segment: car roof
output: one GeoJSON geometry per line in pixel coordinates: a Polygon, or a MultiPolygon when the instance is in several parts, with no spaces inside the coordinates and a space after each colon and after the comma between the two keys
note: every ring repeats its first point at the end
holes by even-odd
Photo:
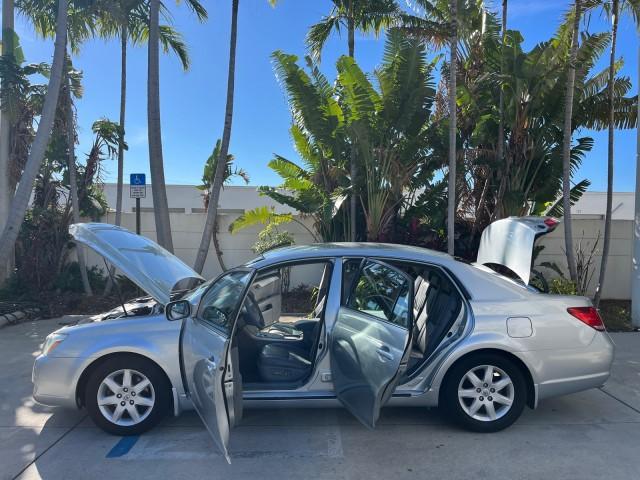
{"type": "Polygon", "coordinates": [[[268,251],[244,265],[253,268],[262,269],[278,263],[316,258],[343,257],[353,256],[395,259],[440,265],[450,271],[456,278],[460,279],[469,296],[478,300],[494,300],[521,299],[530,295],[526,289],[497,275],[482,270],[474,266],[458,260],[446,253],[415,246],[396,244],[374,243],[358,243],[342,242],[340,243],[324,243],[283,247],[268,251]]]}

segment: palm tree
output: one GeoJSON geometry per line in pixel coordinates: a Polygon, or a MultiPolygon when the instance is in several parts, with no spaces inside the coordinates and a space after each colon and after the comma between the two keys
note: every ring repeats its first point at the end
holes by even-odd
{"type": "MultiPolygon", "coordinates": [[[[212,153],[208,158],[205,164],[202,179],[202,184],[196,187],[204,192],[202,193],[204,206],[208,211],[210,203],[213,180],[214,180],[218,162],[221,158],[220,154],[221,144],[221,140],[218,139],[212,153]]],[[[223,180],[223,185],[227,184],[232,178],[237,177],[243,180],[246,185],[250,180],[248,173],[244,169],[233,166],[234,156],[228,153],[226,162],[223,180]]],[[[213,241],[216,255],[222,270],[226,270],[226,268],[222,255],[217,236],[217,227],[213,233],[213,241]]]]}
{"type": "Polygon", "coordinates": [[[600,269],[597,288],[595,293],[594,304],[598,308],[602,292],[602,287],[604,283],[609,251],[610,247],[613,185],[614,161],[614,139],[615,125],[614,121],[615,109],[614,101],[615,95],[614,88],[615,84],[616,62],[616,47],[620,5],[618,0],[612,0],[610,7],[610,12],[612,20],[611,39],[611,45],[608,78],[608,106],[609,114],[608,137],[607,181],[607,193],[604,236],[603,246],[600,269]]]}
{"type": "Polygon", "coordinates": [[[149,8],[148,71],[148,93],[147,104],[148,128],[149,158],[155,223],[158,243],[169,251],[173,253],[173,246],[167,196],[166,192],[162,148],[160,114],[159,67],[159,20],[160,0],[149,0],[149,8]]]}
{"type": "MultiPolygon", "coordinates": [[[[501,86],[499,94],[499,116],[498,135],[496,153],[496,158],[499,165],[503,165],[504,159],[504,93],[501,86]]],[[[501,33],[500,73],[504,76],[504,55],[506,40],[507,18],[508,0],[502,0],[501,33]]],[[[500,188],[504,190],[507,174],[501,181],[500,188]]],[[[502,212],[499,212],[499,217],[502,217],[502,212]]],[[[508,168],[506,164],[504,168],[508,168]]]]}
{"type": "MultiPolygon", "coordinates": [[[[198,273],[202,273],[207,256],[211,240],[217,228],[217,215],[220,193],[224,182],[226,167],[226,161],[218,161],[212,183],[207,215],[200,244],[197,253],[194,268],[198,273]]],[[[237,28],[239,0],[232,0],[231,28],[227,86],[227,93],[223,133],[219,156],[225,160],[228,156],[233,116],[233,109],[235,82],[235,70],[237,35],[237,28]]],[[[274,6],[277,0],[269,0],[270,5],[274,6]]],[[[220,266],[224,271],[224,263],[220,260],[220,266]]]]}
{"type": "Polygon", "coordinates": [[[563,221],[565,241],[565,247],[570,278],[573,282],[577,282],[577,268],[573,243],[571,216],[571,201],[570,197],[571,189],[571,153],[572,131],[572,121],[575,85],[576,67],[580,28],[580,23],[582,12],[582,0],[575,0],[573,16],[573,22],[569,63],[567,74],[564,103],[563,142],[562,156],[563,160],[563,221]]]}
{"type": "Polygon", "coordinates": [[[450,255],[454,255],[455,231],[456,195],[456,161],[457,157],[456,144],[457,100],[456,96],[457,88],[456,76],[457,64],[457,48],[458,36],[457,13],[457,4],[458,0],[450,0],[450,7],[451,23],[450,42],[449,85],[449,157],[448,190],[447,225],[447,250],[450,255]]]}
{"type": "MultiPolygon", "coordinates": [[[[322,49],[333,29],[339,32],[341,28],[347,28],[348,56],[355,59],[355,29],[365,32],[371,32],[378,35],[382,29],[393,25],[400,16],[401,12],[394,0],[333,0],[333,6],[330,14],[311,27],[307,35],[306,43],[313,58],[320,60],[322,49]]],[[[357,209],[356,186],[357,174],[356,149],[352,146],[350,162],[350,174],[352,186],[352,192],[350,196],[350,240],[355,242],[357,234],[357,209]]]]}
{"type": "MultiPolygon", "coordinates": [[[[160,27],[159,20],[162,3],[158,0],[149,0],[148,65],[147,111],[148,125],[149,158],[155,223],[158,243],[172,253],[173,247],[169,211],[164,173],[164,166],[162,144],[160,109],[159,64],[160,27]]],[[[194,11],[199,18],[206,19],[207,13],[197,0],[186,0],[187,5],[194,11]]]]}
{"type": "MultiPolygon", "coordinates": [[[[125,135],[127,76],[127,52],[129,43],[138,44],[146,40],[149,33],[149,11],[146,3],[142,0],[110,0],[101,5],[102,10],[100,14],[99,30],[101,35],[108,38],[118,37],[120,41],[121,71],[120,90],[120,103],[119,124],[123,131],[118,149],[117,168],[117,188],[115,225],[121,225],[124,172],[125,135]]],[[[169,25],[160,25],[159,30],[160,42],[166,54],[170,48],[177,55],[181,62],[184,70],[188,70],[190,61],[187,48],[180,34],[169,25]]],[[[200,21],[206,19],[206,12],[197,0],[193,0],[194,10],[200,21]]]]}
{"type": "MultiPolygon", "coordinates": [[[[77,170],[75,152],[76,134],[75,121],[73,109],[71,77],[70,74],[72,67],[70,57],[67,56],[65,72],[65,81],[62,92],[62,98],[60,98],[60,103],[64,112],[66,128],[69,182],[70,194],[72,206],[73,223],[80,223],[80,209],[78,197],[78,191],[77,170]]],[[[77,244],[76,251],[81,278],[85,294],[88,295],[93,295],[87,272],[84,251],[81,245],[77,244]]]]}
{"type": "Polygon", "coordinates": [[[52,68],[38,129],[17,189],[11,203],[10,211],[0,239],[0,265],[5,265],[13,249],[28,206],[35,179],[39,171],[50,137],[63,78],[63,72],[66,47],[68,12],[68,0],[59,0],[56,17],[55,42],[52,68]]]}
{"type": "MultiPolygon", "coordinates": [[[[11,126],[7,112],[0,111],[0,228],[3,228],[8,216],[12,196],[9,182],[10,174],[9,149],[11,130],[11,126]]],[[[13,43],[14,35],[14,0],[2,0],[2,56],[6,58],[14,54],[14,47],[13,43]]],[[[0,283],[2,283],[8,276],[11,269],[11,262],[6,264],[0,264],[0,283]]]]}

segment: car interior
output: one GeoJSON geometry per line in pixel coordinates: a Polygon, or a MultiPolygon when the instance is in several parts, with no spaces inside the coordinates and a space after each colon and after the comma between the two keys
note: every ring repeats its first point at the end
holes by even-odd
{"type": "Polygon", "coordinates": [[[452,328],[459,318],[462,311],[462,300],[460,294],[451,281],[439,268],[410,264],[408,265],[397,265],[411,275],[414,280],[413,328],[412,347],[407,373],[409,375],[419,369],[424,363],[435,351],[445,338],[453,335],[452,328]]]}
{"type": "Polygon", "coordinates": [[[325,303],[333,263],[326,261],[314,261],[281,266],[258,273],[250,287],[239,314],[236,327],[236,339],[239,351],[239,367],[245,389],[262,388],[272,385],[276,388],[295,388],[303,384],[312,372],[312,361],[318,349],[325,303]]]}
{"type": "MultiPolygon", "coordinates": [[[[239,351],[239,368],[245,390],[270,388],[279,389],[298,388],[307,381],[313,370],[313,365],[322,337],[324,310],[333,264],[327,260],[278,266],[258,273],[250,287],[237,319],[235,341],[239,351]]],[[[414,281],[413,330],[410,360],[406,375],[410,375],[422,366],[445,338],[453,335],[452,328],[461,316],[462,302],[460,294],[451,281],[439,268],[420,264],[400,262],[388,262],[411,276],[414,281]]],[[[362,260],[354,257],[343,262],[342,301],[344,305],[362,260]]]]}

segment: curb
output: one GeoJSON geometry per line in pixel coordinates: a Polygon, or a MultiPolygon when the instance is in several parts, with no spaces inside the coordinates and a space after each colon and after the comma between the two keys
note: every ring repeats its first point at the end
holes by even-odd
{"type": "Polygon", "coordinates": [[[36,318],[39,316],[39,309],[28,309],[26,310],[20,310],[13,312],[0,315],[0,329],[6,327],[4,326],[19,324],[22,320],[36,318]]]}

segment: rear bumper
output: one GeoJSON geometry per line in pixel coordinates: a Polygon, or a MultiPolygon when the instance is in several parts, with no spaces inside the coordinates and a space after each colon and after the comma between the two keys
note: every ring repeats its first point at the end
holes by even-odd
{"type": "Polygon", "coordinates": [[[36,402],[49,406],[77,407],[76,396],[76,373],[78,369],[78,363],[81,359],[73,358],[58,358],[41,355],[35,359],[32,373],[33,391],[33,397],[36,402]]]}
{"type": "Polygon", "coordinates": [[[568,394],[603,386],[608,379],[610,375],[615,352],[615,347],[607,333],[597,333],[589,346],[583,349],[559,352],[559,355],[547,359],[544,371],[544,375],[540,375],[541,381],[537,384],[538,400],[556,396],[568,394]]]}

